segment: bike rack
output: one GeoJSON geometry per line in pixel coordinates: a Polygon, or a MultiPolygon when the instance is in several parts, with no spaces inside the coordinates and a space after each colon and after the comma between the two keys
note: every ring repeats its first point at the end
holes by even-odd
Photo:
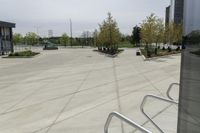
{"type": "MultiPolygon", "coordinates": [[[[142,113],[161,133],[164,133],[162,129],[151,119],[151,117],[146,114],[144,110],[144,107],[148,98],[151,98],[166,102],[173,104],[174,104],[178,105],[178,101],[177,103],[170,95],[170,91],[171,93],[172,88],[174,85],[178,85],[178,86],[181,84],[177,83],[171,83],[166,93],[168,98],[170,99],[168,99],[161,97],[153,95],[147,95],[144,97],[142,102],[140,106],[140,109],[142,113]]],[[[110,113],[107,119],[106,123],[104,127],[104,133],[108,133],[108,129],[110,125],[112,118],[115,117],[125,122],[131,126],[143,132],[144,133],[152,133],[152,132],[148,130],[131,120],[125,116],[117,112],[113,112],[111,113],[110,113]]]]}
{"type": "Polygon", "coordinates": [[[152,133],[152,132],[146,129],[135,122],[131,120],[125,116],[117,112],[113,112],[111,113],[110,113],[105,124],[104,129],[104,133],[108,133],[108,129],[110,125],[112,118],[115,117],[125,122],[131,126],[139,130],[144,133],[152,133]]]}
{"type": "Polygon", "coordinates": [[[167,97],[170,99],[175,101],[170,95],[170,91],[171,91],[173,86],[178,85],[176,86],[180,86],[180,84],[178,83],[174,83],[170,84],[170,85],[167,91],[167,97]]]}
{"type": "Polygon", "coordinates": [[[144,106],[148,98],[158,99],[159,100],[173,104],[178,104],[178,102],[175,102],[175,101],[164,98],[158,96],[150,95],[146,95],[143,100],[141,104],[140,109],[143,114],[156,128],[162,133],[164,133],[160,127],[150,118],[151,117],[147,115],[144,110],[144,106]]]}

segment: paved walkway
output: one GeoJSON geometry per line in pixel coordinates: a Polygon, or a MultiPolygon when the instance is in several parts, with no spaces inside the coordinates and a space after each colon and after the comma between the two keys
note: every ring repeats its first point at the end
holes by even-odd
{"type": "MultiPolygon", "coordinates": [[[[118,111],[152,131],[157,133],[157,131],[140,112],[139,107],[143,98],[147,94],[153,94],[166,97],[165,93],[169,84],[173,82],[179,82],[180,55],[170,56],[150,61],[143,61],[141,57],[135,57],[136,49],[127,49],[116,58],[111,58],[92,51],[92,49],[68,49],[56,51],[46,51],[34,58],[30,59],[0,59],[0,133],[103,133],[103,127],[109,113],[113,111],[118,111]]],[[[168,105],[162,102],[150,100],[146,105],[145,109],[164,130],[168,133],[175,133],[177,120],[177,107],[168,105]]],[[[113,119],[109,133],[132,133],[136,131],[122,122],[122,125],[119,120],[113,119]]],[[[178,96],[178,91],[173,89],[174,98],[178,96]]]]}

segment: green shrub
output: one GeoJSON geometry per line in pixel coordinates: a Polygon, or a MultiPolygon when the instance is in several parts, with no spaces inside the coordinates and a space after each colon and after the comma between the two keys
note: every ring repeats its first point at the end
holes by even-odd
{"type": "Polygon", "coordinates": [[[17,52],[9,54],[9,57],[31,57],[36,55],[40,53],[29,51],[31,50],[26,50],[28,51],[17,52]]]}
{"type": "Polygon", "coordinates": [[[168,48],[168,52],[172,52],[172,49],[169,45],[168,48]]]}
{"type": "Polygon", "coordinates": [[[163,46],[162,51],[163,49],[163,51],[167,49],[163,46]]]}
{"type": "Polygon", "coordinates": [[[200,31],[194,31],[192,32],[187,36],[189,43],[195,44],[199,44],[200,42],[200,31]]]}
{"type": "Polygon", "coordinates": [[[176,51],[176,49],[172,49],[170,46],[168,50],[168,47],[166,50],[166,47],[163,51],[163,49],[157,49],[155,53],[155,48],[153,52],[151,48],[147,50],[148,49],[142,48],[140,48],[141,53],[147,58],[155,57],[159,56],[163,56],[167,55],[176,54],[181,52],[181,50],[178,50],[178,47],[176,51]]]}
{"type": "Polygon", "coordinates": [[[180,51],[181,50],[179,45],[176,49],[176,51],[180,51]]]}

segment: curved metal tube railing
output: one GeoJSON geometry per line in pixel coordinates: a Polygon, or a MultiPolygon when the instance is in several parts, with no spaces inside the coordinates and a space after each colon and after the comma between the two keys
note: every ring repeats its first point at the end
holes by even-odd
{"type": "Polygon", "coordinates": [[[175,101],[160,97],[152,95],[146,95],[143,100],[141,104],[140,109],[143,114],[156,128],[162,133],[164,133],[162,129],[151,119],[151,117],[146,114],[144,110],[144,107],[148,98],[158,99],[159,100],[173,104],[178,104],[178,102],[175,102],[175,101]]]}
{"type": "Polygon", "coordinates": [[[113,117],[115,117],[125,122],[131,126],[139,130],[144,133],[153,133],[151,132],[138,124],[128,118],[117,112],[113,112],[111,113],[110,113],[107,119],[106,123],[104,127],[104,133],[108,133],[108,129],[111,121],[113,117]]]}
{"type": "Polygon", "coordinates": [[[180,84],[178,83],[174,83],[170,84],[170,85],[167,91],[167,97],[170,99],[175,101],[175,99],[174,99],[170,96],[170,92],[173,86],[175,85],[180,86],[180,84]]]}

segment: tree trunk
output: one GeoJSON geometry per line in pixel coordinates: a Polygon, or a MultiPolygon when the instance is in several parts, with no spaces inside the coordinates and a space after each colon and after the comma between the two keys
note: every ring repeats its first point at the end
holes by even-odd
{"type": "Polygon", "coordinates": [[[157,53],[158,49],[158,45],[156,41],[156,43],[155,54],[155,55],[159,54],[157,53]]]}

